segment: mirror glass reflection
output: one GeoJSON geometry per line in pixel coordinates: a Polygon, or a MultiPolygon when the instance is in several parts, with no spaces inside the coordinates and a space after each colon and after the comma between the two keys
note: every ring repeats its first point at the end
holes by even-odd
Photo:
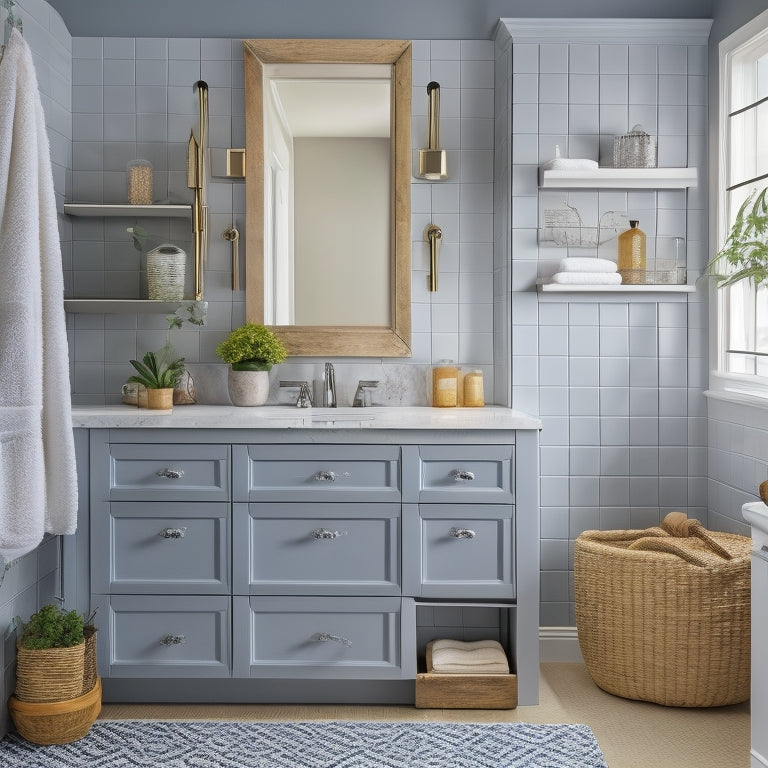
{"type": "Polygon", "coordinates": [[[391,172],[391,109],[390,66],[384,65],[334,64],[276,64],[264,66],[265,217],[264,320],[268,325],[390,325],[389,281],[391,172]]]}

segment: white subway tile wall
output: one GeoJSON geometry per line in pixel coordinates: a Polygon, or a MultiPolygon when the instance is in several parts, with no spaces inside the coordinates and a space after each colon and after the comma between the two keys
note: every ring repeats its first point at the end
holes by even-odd
{"type": "MultiPolygon", "coordinates": [[[[494,302],[506,300],[506,291],[494,291],[494,46],[492,41],[439,40],[413,42],[413,160],[418,163],[417,149],[427,146],[427,83],[436,79],[441,85],[441,144],[448,152],[449,178],[442,183],[412,179],[412,297],[413,357],[407,360],[338,361],[337,379],[374,378],[390,384],[377,390],[373,399],[384,404],[426,404],[427,382],[432,363],[444,358],[485,371],[486,402],[505,402],[504,388],[494,395],[494,368],[508,368],[508,345],[494,340],[494,302]],[[427,292],[428,250],[421,234],[431,221],[442,228],[439,292],[427,292]]],[[[241,41],[220,39],[76,38],[72,39],[72,86],[65,91],[72,94],[71,186],[66,199],[79,202],[126,202],[126,163],[140,157],[153,164],[153,201],[191,203],[186,176],[187,140],[197,124],[197,97],[192,85],[200,78],[209,84],[209,144],[213,149],[244,145],[244,88],[241,41]]],[[[135,249],[125,227],[137,224],[149,231],[155,244],[167,240],[192,253],[190,225],[185,219],[64,219],[73,236],[65,266],[66,297],[141,298],[141,253],[135,249]]],[[[74,315],[69,318],[74,403],[119,402],[121,385],[132,370],[127,360],[164,344],[167,324],[163,316],[74,315]]],[[[244,322],[244,293],[230,291],[230,245],[217,235],[235,221],[243,239],[245,227],[244,183],[212,177],[209,186],[210,245],[205,274],[205,299],[210,303],[205,328],[174,330],[173,345],[185,356],[192,372],[205,376],[220,363],[214,349],[230,329],[244,322]]],[[[286,396],[277,385],[277,377],[292,378],[299,366],[314,366],[306,375],[314,375],[321,362],[291,360],[273,371],[272,402],[286,396]]],[[[192,293],[192,274],[187,274],[185,296],[192,293]]]]}

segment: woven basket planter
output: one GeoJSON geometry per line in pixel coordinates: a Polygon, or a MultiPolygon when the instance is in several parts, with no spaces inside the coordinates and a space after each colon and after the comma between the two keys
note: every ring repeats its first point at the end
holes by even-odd
{"type": "Polygon", "coordinates": [[[82,695],[89,693],[95,686],[98,678],[97,659],[97,629],[91,625],[84,628],[84,639],[85,643],[84,656],[84,669],[82,687],[82,695]]]}
{"type": "Polygon", "coordinates": [[[750,537],[707,531],[695,520],[688,520],[683,513],[669,513],[660,528],[622,531],[585,531],[575,541],[575,609],[580,647],[590,676],[599,687],[618,696],[678,707],[711,707],[745,702],[750,696],[750,537]]]}
{"type": "Polygon", "coordinates": [[[30,742],[41,745],[64,744],[81,739],[87,734],[101,710],[102,698],[101,681],[97,678],[95,684],[89,692],[84,695],[69,700],[43,703],[30,703],[21,701],[15,696],[11,696],[8,702],[9,710],[15,726],[20,735],[30,742]]]}
{"type": "Polygon", "coordinates": [[[85,648],[86,644],[85,641],[77,645],[63,648],[37,649],[27,649],[17,643],[17,663],[15,696],[19,701],[33,703],[62,701],[79,697],[83,691],[85,648]]]}

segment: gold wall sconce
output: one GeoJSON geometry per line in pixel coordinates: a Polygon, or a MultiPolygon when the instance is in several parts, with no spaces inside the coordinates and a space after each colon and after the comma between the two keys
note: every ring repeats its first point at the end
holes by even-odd
{"type": "Polygon", "coordinates": [[[429,224],[425,230],[425,238],[429,244],[430,254],[430,271],[427,277],[427,287],[429,292],[436,292],[438,289],[438,266],[439,246],[442,236],[442,232],[441,228],[433,224],[429,224]]]}
{"type": "Polygon", "coordinates": [[[446,151],[439,148],[439,100],[440,84],[432,80],[427,87],[427,91],[429,99],[428,116],[428,148],[419,150],[419,177],[430,180],[439,180],[447,178],[447,166],[446,151]]]}

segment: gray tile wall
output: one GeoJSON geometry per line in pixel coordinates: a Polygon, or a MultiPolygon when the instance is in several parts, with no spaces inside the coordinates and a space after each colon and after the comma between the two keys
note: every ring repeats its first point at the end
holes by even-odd
{"type": "MultiPolygon", "coordinates": [[[[414,41],[413,46],[413,160],[418,163],[418,147],[427,147],[427,83],[434,79],[441,83],[441,145],[448,151],[449,179],[443,183],[412,179],[413,274],[412,281],[413,357],[408,360],[338,362],[337,380],[378,379],[407,385],[376,392],[377,401],[424,405],[429,368],[437,360],[448,358],[485,371],[488,402],[493,402],[493,156],[494,61],[491,41],[414,41]],[[421,235],[430,221],[442,227],[439,292],[427,292],[428,249],[421,235]],[[410,375],[402,376],[403,365],[410,367],[410,375]]],[[[221,39],[74,38],[72,90],[73,154],[71,199],[80,202],[126,202],[125,167],[138,156],[153,162],[156,201],[191,202],[191,193],[186,187],[186,148],[191,129],[197,126],[197,98],[192,86],[201,77],[209,84],[210,121],[209,142],[211,149],[244,146],[244,96],[241,42],[221,39]]],[[[173,332],[173,344],[186,358],[194,375],[221,379],[215,348],[230,329],[244,322],[244,293],[230,291],[230,246],[220,235],[234,220],[244,240],[244,183],[214,177],[209,185],[210,245],[205,277],[205,298],[210,304],[204,329],[184,328],[173,332]]],[[[70,317],[73,392],[75,403],[112,402],[119,400],[120,386],[132,372],[127,360],[163,345],[167,323],[162,315],[82,315],[70,317]]],[[[72,218],[73,254],[66,274],[68,296],[132,298],[141,297],[141,255],[133,247],[125,228],[135,223],[124,219],[72,218]]],[[[185,219],[149,219],[136,222],[152,233],[191,252],[189,225],[185,219]]],[[[289,397],[276,386],[278,378],[318,378],[320,361],[294,359],[272,370],[272,401],[289,397]]],[[[213,401],[226,397],[220,385],[213,401]]]]}
{"type": "MultiPolygon", "coordinates": [[[[601,213],[612,209],[640,219],[652,250],[655,236],[686,237],[690,283],[706,263],[706,46],[619,44],[615,39],[590,43],[516,41],[512,32],[509,96],[510,150],[512,361],[512,406],[540,416],[543,424],[541,435],[541,625],[574,625],[572,557],[574,538],[587,529],[641,528],[657,524],[667,511],[678,509],[707,522],[706,361],[706,306],[700,293],[639,299],[615,295],[600,301],[594,295],[536,294],[536,280],[551,276],[564,256],[598,255],[597,250],[539,246],[537,234],[539,208],[555,199],[580,208],[587,226],[595,226],[601,213]],[[557,144],[565,157],[584,157],[612,164],[613,135],[628,132],[637,122],[658,138],[659,166],[698,166],[700,185],[688,191],[538,191],[538,165],[554,156],[557,144]]],[[[497,52],[510,45],[510,33],[504,30],[498,35],[497,52]]],[[[599,256],[616,259],[615,250],[600,249],[599,256]]]]}

